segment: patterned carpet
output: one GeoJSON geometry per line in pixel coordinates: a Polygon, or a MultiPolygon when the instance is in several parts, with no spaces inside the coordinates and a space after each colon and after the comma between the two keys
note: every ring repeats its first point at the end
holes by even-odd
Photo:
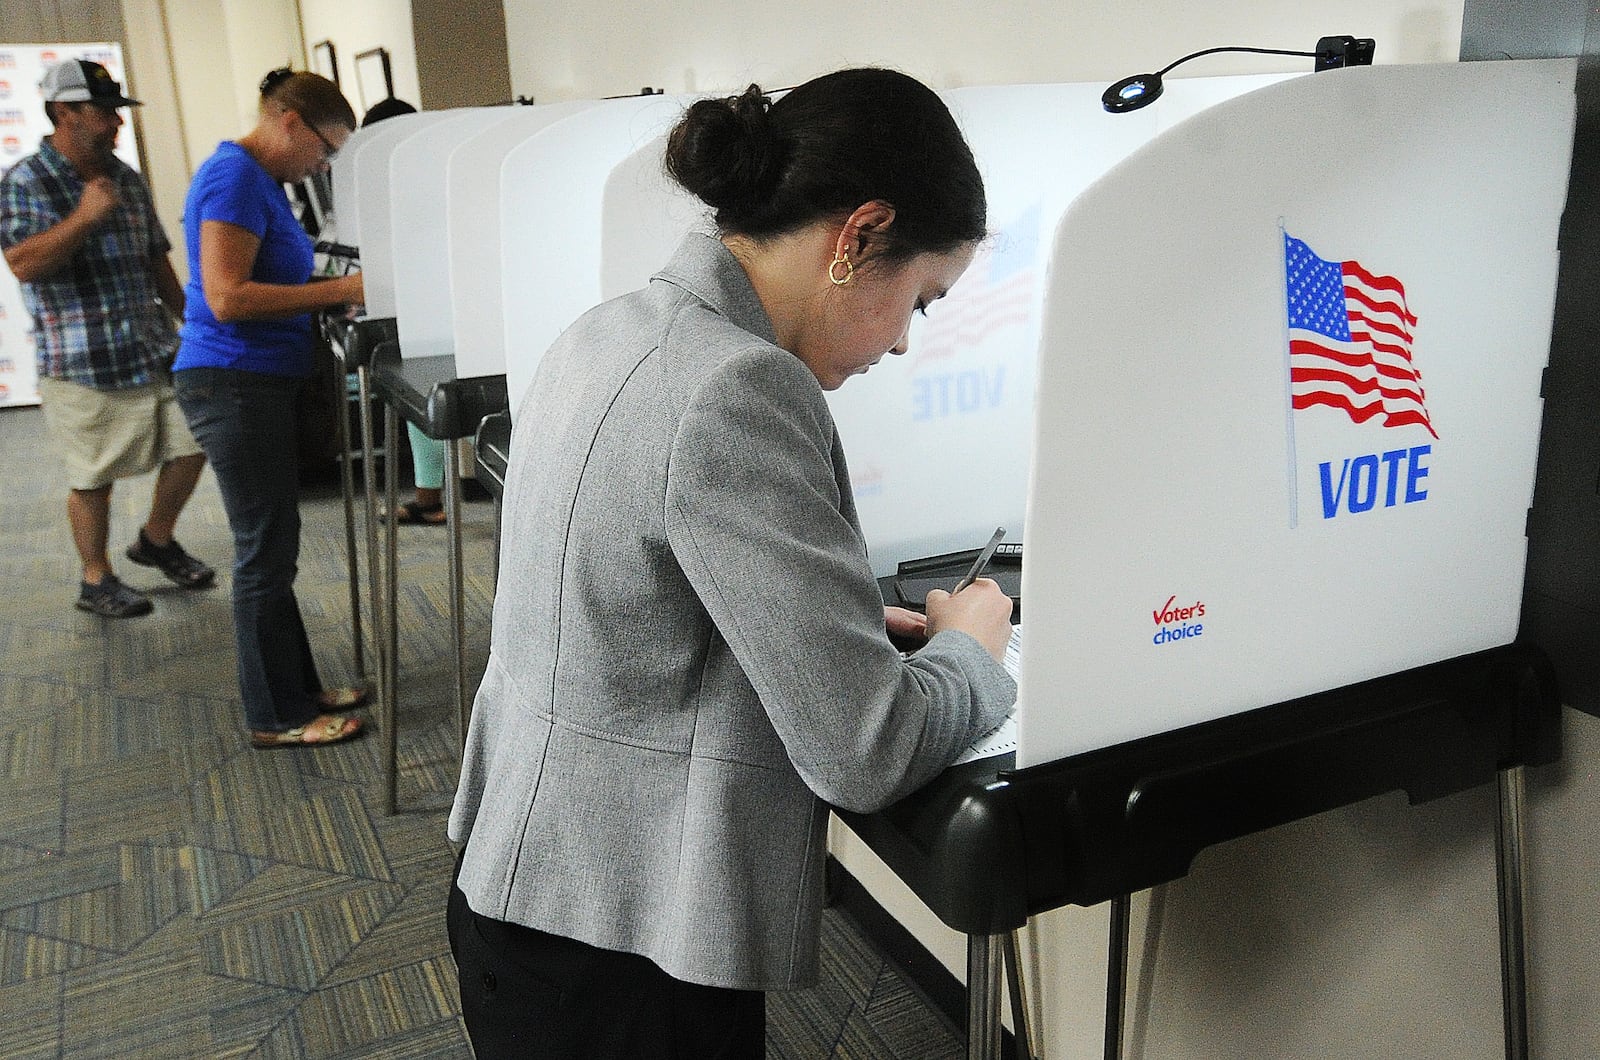
{"type": "MultiPolygon", "coordinates": [[[[0,409],[0,449],[4,455],[0,627],[0,1058],[471,1057],[457,1014],[456,983],[442,922],[452,860],[443,820],[455,779],[456,755],[443,530],[401,528],[400,815],[381,815],[376,738],[323,749],[263,753],[246,747],[234,677],[227,573],[232,549],[214,480],[208,472],[178,527],[184,546],[220,569],[216,587],[188,593],[120,557],[146,512],[152,476],[119,484],[112,494],[112,557],[125,581],[153,593],[156,612],[133,620],[103,620],[72,608],[79,573],[66,528],[63,484],[37,409],[0,409]]],[[[768,1057],[786,1059],[936,1060],[961,1056],[961,1040],[843,914],[825,918],[822,985],[769,1000],[768,1057]]],[[[305,488],[303,545],[297,591],[326,684],[354,683],[342,507],[335,478],[328,473],[305,488]]],[[[493,506],[479,500],[464,509],[468,614],[475,673],[487,655],[493,506]]]]}

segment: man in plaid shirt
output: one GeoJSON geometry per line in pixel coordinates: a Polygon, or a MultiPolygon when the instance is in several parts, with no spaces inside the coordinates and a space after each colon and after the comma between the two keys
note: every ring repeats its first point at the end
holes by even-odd
{"type": "Polygon", "coordinates": [[[173,536],[175,521],[198,481],[205,460],[173,398],[168,369],[178,342],[173,317],[182,318],[183,292],[168,258],[170,244],[156,219],[149,190],[141,176],[113,153],[122,118],[117,108],[137,105],[100,64],[73,59],[51,66],[40,85],[54,129],[37,151],[0,177],[0,251],[19,282],[33,318],[41,398],[46,422],[67,466],[69,521],[84,573],[76,606],[96,614],[119,618],[150,612],[150,598],[116,578],[107,553],[111,483],[158,468],[149,517],[126,554],[136,563],[156,567],[181,587],[196,588],[211,584],[215,571],[182,549],[173,536]]]}

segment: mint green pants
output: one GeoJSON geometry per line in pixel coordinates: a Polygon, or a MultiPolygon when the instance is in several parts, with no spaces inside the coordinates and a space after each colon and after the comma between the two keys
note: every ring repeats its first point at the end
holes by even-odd
{"type": "Polygon", "coordinates": [[[407,423],[410,445],[413,461],[415,487],[421,489],[442,489],[446,449],[445,442],[427,437],[415,424],[407,423]]]}

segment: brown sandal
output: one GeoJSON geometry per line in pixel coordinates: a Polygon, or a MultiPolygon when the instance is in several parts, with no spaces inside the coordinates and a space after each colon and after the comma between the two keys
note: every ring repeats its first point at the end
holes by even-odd
{"type": "MultiPolygon", "coordinates": [[[[425,504],[412,500],[400,504],[397,508],[397,515],[395,521],[397,525],[444,525],[448,518],[441,503],[425,504]]],[[[385,512],[379,511],[379,521],[385,521],[387,516],[385,512]]]]}
{"type": "Polygon", "coordinates": [[[361,719],[338,715],[326,715],[310,724],[279,732],[252,731],[250,737],[252,745],[258,749],[268,749],[288,747],[317,746],[339,743],[354,737],[363,730],[361,719]]]}

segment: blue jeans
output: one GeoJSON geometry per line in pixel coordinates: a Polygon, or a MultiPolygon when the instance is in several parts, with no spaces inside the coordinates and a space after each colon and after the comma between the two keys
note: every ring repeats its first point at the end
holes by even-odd
{"type": "Polygon", "coordinates": [[[173,373],[174,388],[191,432],[202,447],[217,479],[235,544],[232,596],[239,684],[247,726],[254,731],[279,732],[309,723],[322,712],[315,698],[321,687],[293,589],[299,549],[298,473],[296,456],[298,379],[225,369],[193,368],[173,373]]]}

